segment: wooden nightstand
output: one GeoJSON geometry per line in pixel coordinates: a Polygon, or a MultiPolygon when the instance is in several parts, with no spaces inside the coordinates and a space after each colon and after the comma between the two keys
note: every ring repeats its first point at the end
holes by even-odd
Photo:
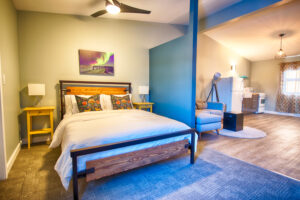
{"type": "Polygon", "coordinates": [[[138,103],[133,103],[134,107],[137,109],[141,110],[146,109],[150,109],[150,112],[152,112],[152,108],[154,103],[148,102],[136,102],[138,103]]]}
{"type": "Polygon", "coordinates": [[[51,106],[47,107],[27,107],[23,110],[27,112],[27,126],[28,144],[28,149],[30,149],[31,135],[40,134],[46,134],[51,133],[51,140],[53,136],[53,112],[55,108],[54,106],[51,106]],[[32,127],[32,117],[35,116],[49,116],[50,124],[50,128],[46,128],[37,130],[33,130],[32,127]]]}

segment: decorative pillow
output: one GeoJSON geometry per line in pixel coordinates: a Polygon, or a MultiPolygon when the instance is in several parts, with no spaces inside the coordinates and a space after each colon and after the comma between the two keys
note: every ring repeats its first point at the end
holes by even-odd
{"type": "Polygon", "coordinates": [[[95,95],[88,98],[81,97],[76,95],[77,96],[75,96],[79,112],[99,111],[103,110],[102,109],[101,107],[99,95],[95,95]]]}
{"type": "Polygon", "coordinates": [[[132,109],[132,105],[131,100],[129,95],[121,96],[111,95],[111,100],[113,108],[113,110],[126,109],[132,109]]]}
{"type": "MultiPolygon", "coordinates": [[[[75,96],[75,95],[70,95],[72,104],[72,114],[80,113],[79,112],[79,111],[77,103],[75,96]]],[[[88,98],[92,96],[93,95],[77,95],[79,97],[88,98]]],[[[100,100],[101,107],[103,110],[103,108],[100,100]]]]}
{"type": "Polygon", "coordinates": [[[200,100],[196,100],[196,105],[197,109],[201,109],[199,110],[203,109],[206,109],[207,107],[207,103],[204,101],[200,100]]]}
{"type": "MultiPolygon", "coordinates": [[[[101,94],[100,96],[100,100],[101,106],[103,110],[113,110],[113,107],[111,99],[111,95],[101,94]]],[[[132,100],[132,94],[128,94],[124,95],[123,94],[121,95],[115,95],[113,96],[119,97],[123,97],[127,95],[129,95],[129,96],[131,103],[131,107],[133,108],[132,102],[131,98],[132,100]]]]}

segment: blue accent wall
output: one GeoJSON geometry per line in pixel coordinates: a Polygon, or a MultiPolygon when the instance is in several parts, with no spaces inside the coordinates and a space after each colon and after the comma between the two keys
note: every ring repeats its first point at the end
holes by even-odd
{"type": "Polygon", "coordinates": [[[190,21],[187,34],[180,38],[171,41],[156,47],[150,50],[150,101],[155,103],[153,111],[158,114],[178,120],[185,123],[191,127],[195,127],[195,108],[196,66],[197,35],[198,25],[198,0],[190,0],[190,21]]]}
{"type": "MultiPolygon", "coordinates": [[[[171,41],[151,49],[149,53],[150,59],[150,101],[155,103],[153,110],[155,113],[172,118],[185,123],[191,127],[195,127],[195,104],[196,82],[196,67],[197,45],[198,19],[198,0],[190,0],[190,20],[187,33],[182,37],[171,41]]],[[[200,21],[200,26],[199,30],[207,29],[233,19],[250,13],[266,7],[281,1],[282,0],[243,0],[200,21]]]]}

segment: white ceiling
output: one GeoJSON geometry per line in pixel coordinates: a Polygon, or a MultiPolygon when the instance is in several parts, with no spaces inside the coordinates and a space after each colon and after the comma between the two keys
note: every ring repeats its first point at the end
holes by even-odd
{"type": "Polygon", "coordinates": [[[271,8],[253,15],[243,18],[239,20],[211,30],[205,33],[205,34],[229,48],[233,50],[242,56],[252,61],[256,61],[274,59],[275,54],[279,49],[280,40],[279,39],[278,34],[282,32],[288,34],[283,39],[283,49],[288,56],[299,55],[300,51],[300,0],[296,0],[292,2],[275,8],[271,8]]]}
{"type": "MultiPolygon", "coordinates": [[[[153,11],[150,15],[121,13],[117,15],[106,14],[101,17],[112,18],[133,20],[154,22],[176,24],[188,24],[189,16],[189,0],[120,0],[120,2],[136,7],[153,11]]],[[[53,13],[68,14],[79,15],[83,15],[88,16],[97,11],[104,9],[105,5],[105,0],[13,0],[14,3],[17,10],[22,10],[42,12],[53,13]]],[[[199,0],[199,17],[202,18],[225,8],[242,0],[199,0]]]]}

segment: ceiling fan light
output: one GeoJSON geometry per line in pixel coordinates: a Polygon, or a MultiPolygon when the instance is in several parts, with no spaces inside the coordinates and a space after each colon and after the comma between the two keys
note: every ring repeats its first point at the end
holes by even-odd
{"type": "Polygon", "coordinates": [[[116,14],[120,13],[120,8],[118,6],[111,4],[107,4],[106,7],[107,12],[111,14],[116,14]]]}

